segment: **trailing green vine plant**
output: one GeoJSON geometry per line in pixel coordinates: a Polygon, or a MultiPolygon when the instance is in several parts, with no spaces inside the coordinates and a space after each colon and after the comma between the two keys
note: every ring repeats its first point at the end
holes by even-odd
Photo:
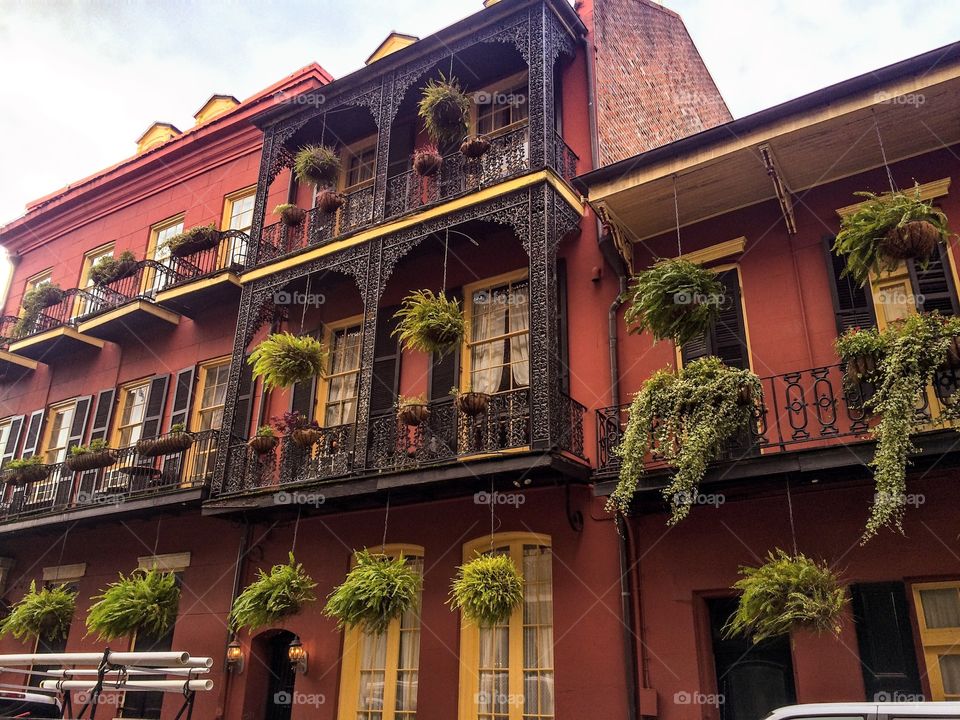
{"type": "Polygon", "coordinates": [[[384,632],[392,621],[417,605],[422,585],[421,574],[402,556],[394,558],[362,550],[355,553],[356,563],[344,580],[330,595],[324,611],[326,615],[336,619],[341,627],[361,626],[366,632],[377,634],[384,632]]]}
{"type": "Polygon", "coordinates": [[[29,591],[11,608],[10,613],[0,624],[0,637],[11,634],[20,641],[35,638],[54,640],[66,638],[72,621],[76,603],[76,593],[65,584],[37,589],[35,581],[31,581],[29,591]]]}
{"type": "Polygon", "coordinates": [[[272,567],[268,573],[258,569],[258,578],[245,588],[233,603],[230,615],[231,626],[235,629],[246,628],[251,631],[274,624],[282,618],[295,614],[306,604],[317,600],[313,590],[317,585],[290,552],[287,564],[279,564],[272,567]]]}
{"type": "Polygon", "coordinates": [[[708,466],[736,435],[746,429],[756,416],[756,408],[762,401],[762,388],[759,378],[748,370],[729,367],[716,357],[705,357],[690,362],[677,373],[669,369],[658,371],[646,381],[629,408],[627,424],[622,441],[616,450],[621,460],[618,485],[606,503],[608,511],[627,514],[651,452],[655,451],[676,470],[662,494],[671,507],[670,525],[675,524],[687,516],[708,466]]]}

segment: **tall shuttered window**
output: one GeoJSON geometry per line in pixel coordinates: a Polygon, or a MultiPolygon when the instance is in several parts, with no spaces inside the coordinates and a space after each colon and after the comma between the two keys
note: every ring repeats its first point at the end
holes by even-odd
{"type": "Polygon", "coordinates": [[[715,300],[720,303],[717,320],[709,331],[685,344],[681,349],[681,357],[684,364],[701,357],[716,356],[729,366],[745,369],[749,369],[750,361],[738,268],[718,272],[719,279],[724,288],[723,297],[715,300]]]}
{"type": "Polygon", "coordinates": [[[466,384],[460,388],[490,394],[529,386],[529,283],[524,271],[467,286],[464,291],[468,321],[469,335],[464,353],[462,374],[466,384]]]}
{"type": "Polygon", "coordinates": [[[147,402],[150,382],[143,382],[127,386],[121,389],[121,393],[116,433],[116,446],[120,448],[132,447],[143,435],[143,423],[146,418],[147,402]]]}

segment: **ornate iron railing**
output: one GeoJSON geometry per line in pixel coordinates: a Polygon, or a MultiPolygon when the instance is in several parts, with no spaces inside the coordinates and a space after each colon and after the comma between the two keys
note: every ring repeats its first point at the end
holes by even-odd
{"type": "Polygon", "coordinates": [[[4,315],[0,317],[0,348],[6,348],[10,341],[15,338],[16,328],[19,318],[13,315],[4,315]]]}
{"type": "Polygon", "coordinates": [[[387,217],[397,216],[443,200],[449,199],[484,187],[529,170],[529,128],[525,125],[514,130],[490,138],[491,147],[481,158],[474,160],[467,159],[458,151],[445,156],[440,170],[436,175],[424,177],[410,170],[389,178],[387,187],[386,208],[387,217]]]}
{"type": "Polygon", "coordinates": [[[173,288],[200,279],[212,276],[224,271],[240,271],[246,266],[250,245],[250,237],[245,233],[238,230],[220,231],[217,245],[183,257],[171,257],[157,262],[170,270],[170,273],[159,276],[154,284],[156,291],[173,288]]]}
{"type": "Polygon", "coordinates": [[[158,457],[144,457],[138,454],[134,446],[113,451],[113,462],[106,467],[84,471],[72,471],[65,462],[47,466],[48,474],[44,478],[19,484],[7,483],[0,496],[0,523],[46,515],[63,513],[101,506],[106,510],[121,510],[124,503],[137,499],[208,486],[215,466],[218,430],[193,433],[194,443],[188,450],[158,457]]]}
{"type": "Polygon", "coordinates": [[[307,247],[322,246],[345,234],[361,229],[371,224],[373,220],[374,194],[373,184],[343,195],[343,205],[333,213],[327,213],[316,207],[307,212],[303,222],[295,226],[287,226],[282,221],[264,227],[255,260],[255,264],[261,264],[298,251],[307,247]]]}
{"type": "MultiPolygon", "coordinates": [[[[865,382],[849,383],[845,378],[845,366],[838,364],[761,378],[763,399],[755,414],[755,420],[728,447],[719,460],[733,460],[779,452],[804,450],[837,444],[872,440],[871,429],[876,422],[863,405],[874,392],[873,386],[865,382]]],[[[597,409],[598,474],[615,474],[619,468],[619,460],[614,451],[621,441],[626,424],[629,405],[597,409]]],[[[926,425],[931,430],[942,428],[937,423],[960,384],[960,374],[954,370],[944,370],[936,374],[933,385],[918,397],[914,411],[916,420],[922,431],[926,425]]],[[[649,465],[659,465],[655,449],[649,465]]]]}
{"type": "Polygon", "coordinates": [[[554,146],[555,146],[555,169],[562,178],[568,182],[577,176],[578,164],[578,157],[566,143],[561,135],[555,132],[554,146]]]}

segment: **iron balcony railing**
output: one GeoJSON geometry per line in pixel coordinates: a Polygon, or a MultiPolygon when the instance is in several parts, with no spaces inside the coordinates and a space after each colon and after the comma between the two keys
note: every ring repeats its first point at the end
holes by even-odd
{"type": "MultiPolygon", "coordinates": [[[[754,421],[728,447],[719,460],[732,460],[790,451],[797,451],[872,440],[871,429],[877,420],[863,407],[875,390],[871,384],[864,382],[851,383],[845,379],[845,367],[839,364],[786,373],[762,378],[763,400],[756,413],[754,421]]],[[[598,475],[615,474],[619,469],[619,459],[614,450],[620,445],[626,425],[629,405],[597,409],[598,475]]],[[[922,431],[926,425],[932,431],[943,427],[937,423],[960,384],[960,376],[954,369],[937,372],[933,385],[917,398],[914,413],[922,431]]],[[[652,467],[661,466],[655,448],[647,463],[652,467]]]]}
{"type": "MultiPolygon", "coordinates": [[[[531,446],[530,403],[529,388],[491,395],[484,409],[474,414],[465,413],[449,398],[430,403],[428,416],[418,425],[406,425],[393,410],[372,416],[369,425],[366,456],[357,457],[354,423],[319,430],[315,442],[308,446],[299,445],[290,437],[280,437],[272,449],[259,453],[246,442],[237,439],[228,450],[226,475],[221,494],[233,494],[354,476],[401,471],[456,462],[464,457],[492,455],[531,446]]],[[[584,457],[583,436],[583,418],[586,408],[565,394],[560,394],[556,423],[563,424],[557,448],[580,458],[584,457]]]]}
{"type": "Polygon", "coordinates": [[[555,154],[555,170],[563,179],[569,182],[578,175],[578,157],[566,143],[561,135],[555,132],[554,146],[555,154]]]}
{"type": "Polygon", "coordinates": [[[113,451],[113,462],[106,467],[84,471],[72,471],[66,461],[46,466],[47,474],[44,478],[23,483],[7,483],[0,495],[0,523],[99,507],[105,510],[121,510],[124,504],[134,500],[208,486],[213,473],[216,461],[218,430],[193,433],[194,443],[187,451],[156,457],[143,457],[137,453],[136,446],[113,451]]]}
{"type": "Polygon", "coordinates": [[[225,271],[240,272],[246,266],[250,245],[250,239],[247,233],[237,230],[220,231],[218,243],[214,246],[183,257],[170,257],[159,262],[171,271],[159,277],[154,284],[157,291],[174,288],[201,279],[213,276],[225,271]]]}

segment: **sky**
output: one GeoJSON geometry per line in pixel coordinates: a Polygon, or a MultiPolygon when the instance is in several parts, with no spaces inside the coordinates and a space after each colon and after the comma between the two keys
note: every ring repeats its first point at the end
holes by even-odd
{"type": "MultiPolygon", "coordinates": [[[[358,68],[391,30],[423,37],[483,8],[481,0],[156,0],[0,0],[0,224],[22,215],[26,203],[135,153],[135,140],[156,120],[170,122],[184,130],[193,125],[193,115],[212,93],[227,93],[243,99],[315,60],[337,78],[358,68]]],[[[663,4],[680,13],[735,118],[868,71],[960,39],[960,18],[955,0],[794,0],[663,0],[663,4]]]]}

